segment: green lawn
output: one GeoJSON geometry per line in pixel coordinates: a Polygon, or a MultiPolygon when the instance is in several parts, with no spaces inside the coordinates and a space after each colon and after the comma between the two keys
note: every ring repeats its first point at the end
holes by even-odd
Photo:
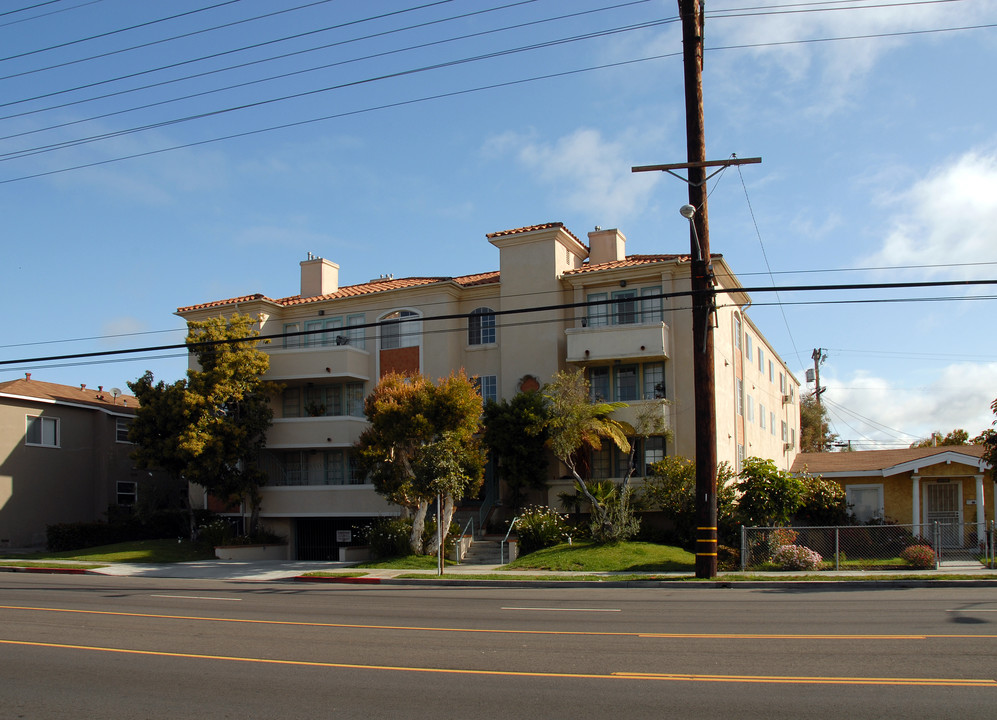
{"type": "MultiPolygon", "coordinates": [[[[389,558],[358,564],[353,567],[357,568],[378,569],[409,569],[432,570],[437,569],[438,565],[438,560],[436,555],[410,555],[392,558],[389,558]]],[[[450,560],[445,560],[446,565],[452,564],[450,560]]]]}
{"type": "Polygon", "coordinates": [[[215,559],[213,547],[196,544],[185,541],[179,542],[175,539],[137,541],[70,551],[7,555],[0,554],[0,565],[29,565],[34,566],[54,560],[68,560],[92,563],[171,563],[215,559]]]}
{"type": "Polygon", "coordinates": [[[575,542],[571,545],[562,544],[525,555],[505,566],[507,569],[526,570],[532,569],[541,570],[593,572],[633,572],[637,573],[670,572],[695,572],[695,558],[693,554],[677,547],[641,542],[629,542],[602,544],[587,542],[575,542]]]}

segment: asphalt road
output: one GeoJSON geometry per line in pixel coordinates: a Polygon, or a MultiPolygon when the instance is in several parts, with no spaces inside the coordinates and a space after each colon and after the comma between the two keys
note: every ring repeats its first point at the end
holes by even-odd
{"type": "Polygon", "coordinates": [[[750,718],[991,717],[997,704],[997,594],[993,588],[886,589],[722,589],[702,586],[673,589],[496,589],[330,585],[0,574],[0,718],[340,718],[750,718]]]}

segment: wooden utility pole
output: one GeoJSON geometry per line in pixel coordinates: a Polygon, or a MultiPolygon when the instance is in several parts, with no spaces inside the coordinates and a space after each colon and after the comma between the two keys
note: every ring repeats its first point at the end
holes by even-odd
{"type": "Polygon", "coordinates": [[[703,55],[703,13],[701,0],[677,0],[683,31],[684,74],[688,163],[679,164],[633,167],[634,172],[659,170],[675,175],[688,183],[689,205],[681,209],[682,214],[690,220],[691,276],[693,332],[696,488],[696,578],[712,578],[717,576],[717,466],[714,343],[712,328],[712,315],[715,311],[714,279],[711,260],[707,206],[706,167],[721,167],[760,162],[760,158],[707,162],[705,156],[702,79],[703,55]],[[689,178],[682,178],[674,173],[674,169],[687,169],[689,178]]]}
{"type": "Polygon", "coordinates": [[[818,412],[821,413],[821,396],[826,389],[821,387],[820,382],[820,366],[827,358],[827,353],[820,348],[815,348],[812,354],[812,358],[814,362],[815,388],[814,395],[818,412]]]}

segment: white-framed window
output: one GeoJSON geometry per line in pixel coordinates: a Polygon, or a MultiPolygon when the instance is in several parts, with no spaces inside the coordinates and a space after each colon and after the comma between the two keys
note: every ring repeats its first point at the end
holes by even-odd
{"type": "Polygon", "coordinates": [[[770,431],[773,436],[776,434],[776,423],[775,416],[774,412],[770,412],[769,416],[770,418],[770,431]]]}
{"type": "Polygon", "coordinates": [[[742,469],[745,457],[745,449],[743,444],[738,444],[736,452],[736,469],[738,473],[742,469]]]}
{"type": "Polygon", "coordinates": [[[591,293],[586,296],[589,303],[599,303],[597,304],[591,304],[587,306],[587,325],[590,327],[596,327],[607,326],[609,323],[608,296],[607,292],[600,293],[591,293]]]}
{"type": "Polygon", "coordinates": [[[787,384],[786,377],[784,373],[780,372],[779,375],[779,381],[780,393],[786,394],[786,388],[787,384]]]}
{"type": "Polygon", "coordinates": [[[640,291],[641,299],[641,322],[645,324],[659,323],[663,321],[663,299],[661,298],[662,290],[660,286],[642,287],[640,291]]]}
{"type": "Polygon", "coordinates": [[[740,315],[736,313],[733,316],[734,347],[740,350],[742,346],[742,325],[740,315]]]}
{"type": "Polygon", "coordinates": [[[133,481],[119,481],[116,482],[116,504],[120,506],[135,506],[137,499],[137,482],[133,481]]]}
{"type": "Polygon", "coordinates": [[[753,357],[753,350],[752,337],[747,333],[744,334],[745,346],[745,357],[747,358],[747,362],[751,362],[753,357]]]}
{"type": "Polygon", "coordinates": [[[743,402],[744,402],[743,382],[741,379],[737,379],[735,388],[736,398],[735,397],[737,415],[743,416],[744,412],[743,402]]]}
{"type": "Polygon", "coordinates": [[[365,314],[359,313],[346,316],[346,328],[345,337],[349,345],[361,349],[365,349],[365,328],[361,326],[366,324],[365,314]]]}
{"type": "Polygon", "coordinates": [[[50,447],[60,447],[60,418],[26,415],[26,424],[25,443],[28,445],[50,447]]]}
{"type": "Polygon", "coordinates": [[[770,359],[768,362],[768,374],[770,382],[774,382],[774,364],[770,359]]]}
{"type": "Polygon", "coordinates": [[[760,403],[759,406],[759,421],[760,427],[763,431],[766,427],[766,410],[764,405],[760,403]]]}
{"type": "Polygon", "coordinates": [[[613,367],[614,401],[621,402],[631,402],[640,399],[640,395],[638,383],[638,367],[635,363],[631,365],[618,365],[613,367]]]}
{"type": "Polygon", "coordinates": [[[748,422],[754,422],[754,404],[753,397],[749,394],[746,398],[746,405],[747,413],[746,418],[748,422]]]}
{"type": "Polygon", "coordinates": [[[786,421],[781,421],[781,438],[783,442],[788,442],[788,426],[786,421]]]}
{"type": "Polygon", "coordinates": [[[764,352],[763,348],[759,347],[758,350],[758,369],[760,373],[764,373],[764,352]]]}
{"type": "Polygon", "coordinates": [[[860,522],[866,522],[884,518],[884,493],[882,484],[854,484],[845,486],[847,504],[856,520],[860,522]]]}
{"type": "Polygon", "coordinates": [[[492,401],[496,403],[498,399],[497,386],[497,376],[493,375],[484,375],[473,378],[472,382],[484,402],[492,401]]]}
{"type": "Polygon", "coordinates": [[[472,311],[469,316],[468,323],[468,345],[474,346],[479,345],[494,344],[496,341],[496,331],[494,311],[490,308],[486,307],[479,307],[472,311]]]}
{"type": "Polygon", "coordinates": [[[115,418],[115,440],[119,443],[130,443],[129,437],[129,433],[133,420],[130,418],[115,418]]]}
{"type": "Polygon", "coordinates": [[[382,350],[418,346],[421,332],[421,323],[413,319],[420,317],[417,312],[410,310],[398,310],[381,317],[380,336],[380,346],[382,350]]]}

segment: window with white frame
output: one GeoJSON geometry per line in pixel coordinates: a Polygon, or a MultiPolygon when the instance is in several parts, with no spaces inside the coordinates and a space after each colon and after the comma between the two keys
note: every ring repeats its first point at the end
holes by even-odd
{"type": "Polygon", "coordinates": [[[590,327],[599,327],[609,325],[608,293],[603,292],[601,293],[591,293],[587,295],[587,300],[589,304],[587,307],[587,325],[590,327]]]}
{"type": "Polygon", "coordinates": [[[746,409],[747,411],[746,418],[748,422],[754,422],[754,404],[753,397],[749,394],[746,398],[746,409]]]}
{"type": "Polygon", "coordinates": [[[758,350],[758,369],[760,373],[764,373],[764,352],[763,348],[759,347],[758,350]]]}
{"type": "Polygon", "coordinates": [[[115,440],[119,443],[130,443],[129,437],[129,433],[132,423],[132,418],[116,418],[115,423],[115,440]]]}
{"type": "Polygon", "coordinates": [[[421,324],[414,319],[419,317],[418,313],[410,310],[398,310],[381,317],[380,336],[380,346],[382,350],[418,346],[421,324]]]}
{"type": "Polygon", "coordinates": [[[774,364],[770,359],[768,362],[768,371],[769,381],[772,382],[774,381],[774,364]]]}
{"type": "Polygon", "coordinates": [[[864,523],[884,518],[883,484],[855,484],[845,486],[846,496],[846,501],[854,518],[859,522],[864,523]]]}
{"type": "Polygon", "coordinates": [[[480,307],[472,311],[469,316],[468,323],[468,345],[475,346],[479,345],[494,344],[496,340],[495,317],[494,312],[491,308],[485,307],[480,307]]]}
{"type": "Polygon", "coordinates": [[[27,445],[50,447],[60,447],[60,418],[26,415],[26,426],[25,441],[27,445]]]}
{"type": "Polygon", "coordinates": [[[492,401],[498,402],[497,383],[497,376],[493,375],[484,375],[478,376],[472,379],[472,383],[484,402],[492,401]]]}
{"type": "Polygon", "coordinates": [[[733,318],[734,345],[739,351],[742,346],[742,325],[740,315],[734,313],[733,318]]]}
{"type": "Polygon", "coordinates": [[[753,357],[753,350],[752,339],[749,333],[745,333],[744,337],[745,343],[745,357],[747,358],[747,362],[751,362],[753,357]]]}
{"type": "Polygon", "coordinates": [[[736,398],[735,397],[737,415],[743,416],[744,413],[743,402],[744,395],[743,390],[743,382],[741,379],[737,379],[735,388],[736,398]]]}
{"type": "Polygon", "coordinates": [[[759,406],[759,421],[760,427],[763,431],[766,427],[766,410],[764,405],[760,403],[759,406]]]}
{"type": "Polygon", "coordinates": [[[776,434],[776,423],[775,416],[774,412],[770,412],[769,416],[770,420],[770,431],[773,436],[776,434]]]}
{"type": "Polygon", "coordinates": [[[137,499],[137,482],[133,481],[116,481],[116,504],[120,506],[135,506],[137,499]]]}
{"type": "Polygon", "coordinates": [[[788,442],[788,426],[785,421],[781,421],[781,438],[783,442],[788,442]]]}

